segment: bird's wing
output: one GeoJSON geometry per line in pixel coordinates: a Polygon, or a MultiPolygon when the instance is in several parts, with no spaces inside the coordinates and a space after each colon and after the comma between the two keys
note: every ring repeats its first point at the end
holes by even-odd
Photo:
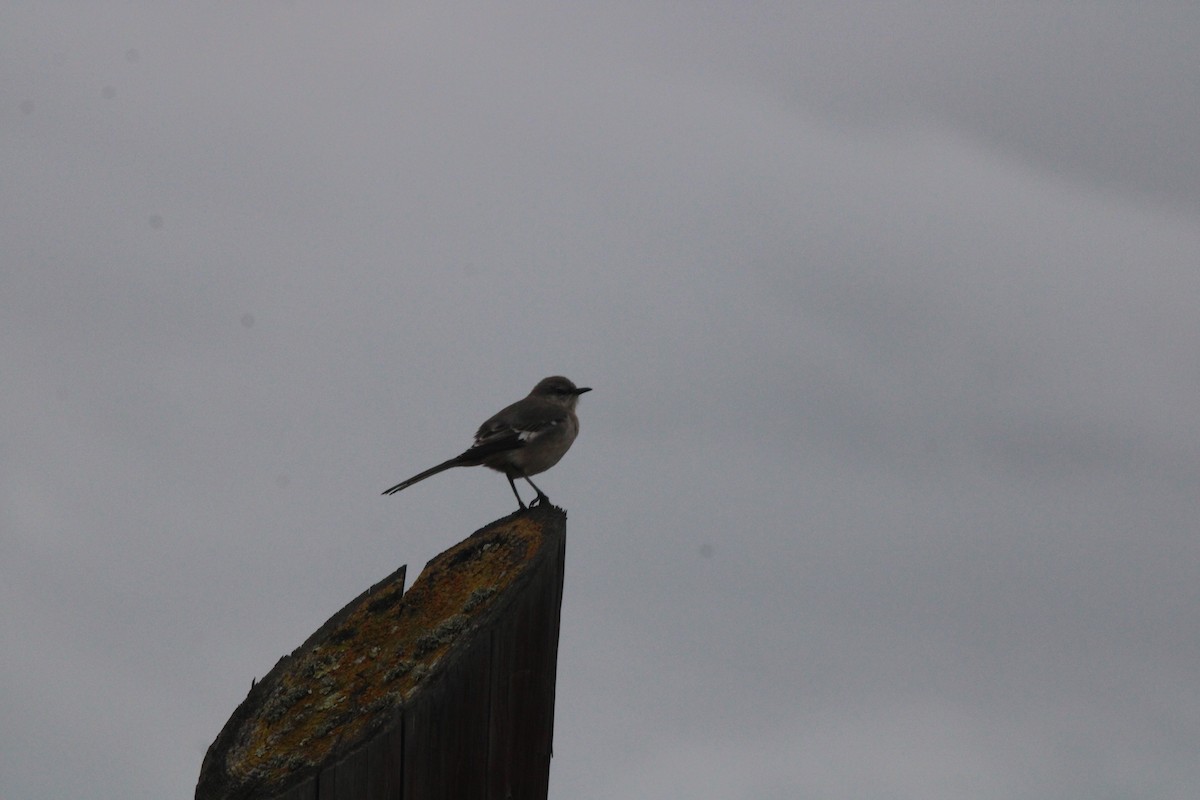
{"type": "Polygon", "coordinates": [[[548,405],[544,407],[529,409],[529,413],[513,415],[506,409],[484,423],[477,432],[473,446],[462,454],[461,458],[481,459],[502,452],[523,448],[543,434],[565,423],[570,413],[560,407],[548,405]]]}

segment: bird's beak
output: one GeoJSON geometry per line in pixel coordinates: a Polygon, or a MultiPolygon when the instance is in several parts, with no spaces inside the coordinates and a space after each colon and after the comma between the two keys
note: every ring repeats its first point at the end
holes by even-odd
{"type": "Polygon", "coordinates": [[[575,394],[578,395],[588,392],[592,390],[590,387],[580,387],[575,389],[575,394]]]}

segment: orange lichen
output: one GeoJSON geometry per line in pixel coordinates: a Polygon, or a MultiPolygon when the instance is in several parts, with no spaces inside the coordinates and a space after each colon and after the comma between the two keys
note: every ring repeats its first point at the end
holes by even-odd
{"type": "Polygon", "coordinates": [[[541,542],[540,525],[522,515],[485,528],[432,560],[407,594],[398,581],[362,598],[335,628],[304,652],[297,653],[275,681],[254,713],[243,722],[225,763],[230,777],[245,784],[272,785],[302,769],[321,764],[338,744],[353,745],[384,724],[423,679],[434,673],[447,650],[497,599],[536,554],[541,542]]]}

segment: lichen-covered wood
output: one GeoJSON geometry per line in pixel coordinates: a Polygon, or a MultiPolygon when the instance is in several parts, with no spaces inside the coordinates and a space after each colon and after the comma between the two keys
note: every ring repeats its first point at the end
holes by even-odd
{"type": "Polygon", "coordinates": [[[565,547],[565,515],[559,508],[537,508],[494,522],[430,561],[413,587],[405,594],[403,567],[353,600],[254,686],[206,753],[196,793],[197,800],[426,800],[430,798],[545,798],[553,727],[554,688],[565,547]]]}

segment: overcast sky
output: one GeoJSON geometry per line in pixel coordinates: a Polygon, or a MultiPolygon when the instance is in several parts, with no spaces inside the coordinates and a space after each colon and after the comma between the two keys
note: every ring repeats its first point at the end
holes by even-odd
{"type": "Polygon", "coordinates": [[[0,382],[0,798],[190,799],[204,752],[251,684],[347,601],[404,562],[413,578],[427,559],[514,507],[505,479],[485,470],[452,470],[390,498],[381,490],[464,449],[480,422],[552,373],[595,388],[581,403],[582,433],[566,459],[537,483],[570,514],[551,791],[552,798],[1193,800],[1200,785],[1200,6],[1193,4],[741,3],[4,3],[0,37],[0,382]]]}

